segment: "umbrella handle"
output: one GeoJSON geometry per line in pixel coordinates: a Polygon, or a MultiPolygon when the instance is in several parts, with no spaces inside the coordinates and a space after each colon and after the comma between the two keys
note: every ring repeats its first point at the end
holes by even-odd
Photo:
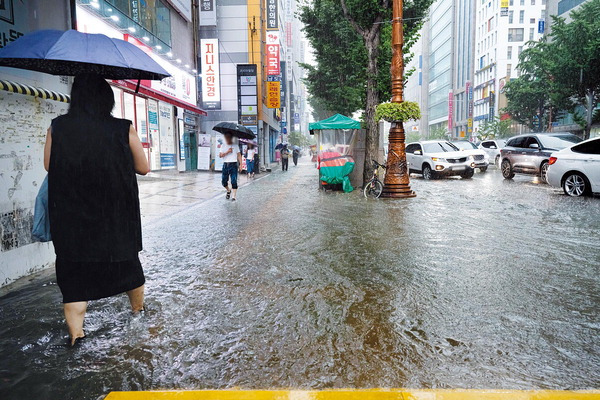
{"type": "Polygon", "coordinates": [[[136,95],[139,91],[140,86],[141,82],[141,79],[139,79],[138,78],[137,83],[135,91],[136,95]]]}

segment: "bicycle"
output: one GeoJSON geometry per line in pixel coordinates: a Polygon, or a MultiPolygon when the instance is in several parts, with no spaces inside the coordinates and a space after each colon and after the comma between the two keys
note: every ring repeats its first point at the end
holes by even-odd
{"type": "Polygon", "coordinates": [[[383,191],[383,183],[379,180],[378,173],[380,168],[386,170],[387,168],[386,166],[381,164],[374,160],[372,160],[374,168],[373,171],[373,175],[370,181],[366,185],[363,191],[365,198],[379,198],[383,191]]]}

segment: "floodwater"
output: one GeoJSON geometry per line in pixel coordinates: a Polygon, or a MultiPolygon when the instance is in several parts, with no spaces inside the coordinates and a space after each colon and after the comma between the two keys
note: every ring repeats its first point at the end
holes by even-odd
{"type": "Polygon", "coordinates": [[[279,171],[240,190],[237,204],[218,197],[145,226],[142,258],[147,276],[148,313],[139,317],[131,317],[124,296],[92,302],[86,322],[87,339],[75,349],[66,349],[59,291],[52,276],[41,278],[0,299],[0,399],[97,399],[112,390],[133,390],[191,388],[350,388],[395,387],[428,388],[584,389],[600,387],[600,245],[600,198],[571,199],[530,177],[518,177],[513,181],[503,181],[498,171],[475,175],[472,180],[450,179],[425,181],[414,175],[412,185],[419,197],[404,201],[366,200],[359,194],[326,193],[317,191],[316,172],[308,163],[284,173],[279,171]]]}

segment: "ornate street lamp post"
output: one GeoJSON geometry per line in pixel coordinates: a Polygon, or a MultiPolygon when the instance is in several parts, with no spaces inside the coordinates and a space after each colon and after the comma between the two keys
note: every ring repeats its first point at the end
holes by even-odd
{"type": "MultiPolygon", "coordinates": [[[[389,137],[388,159],[387,162],[388,168],[385,177],[382,197],[393,198],[404,198],[415,197],[416,195],[411,189],[409,183],[409,173],[406,160],[405,143],[405,132],[402,122],[393,122],[390,130],[389,137]]],[[[397,103],[403,103],[403,72],[404,68],[403,61],[403,0],[393,0],[392,44],[391,78],[392,84],[392,102],[397,103]]]]}

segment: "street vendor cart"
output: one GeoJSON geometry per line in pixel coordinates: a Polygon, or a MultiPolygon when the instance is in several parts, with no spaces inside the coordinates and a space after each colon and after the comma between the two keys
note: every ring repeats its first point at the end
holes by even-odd
{"type": "Polygon", "coordinates": [[[316,135],[317,149],[317,167],[319,171],[320,186],[323,188],[336,189],[341,189],[345,192],[351,192],[353,189],[349,175],[354,171],[355,161],[352,154],[361,126],[360,122],[339,114],[337,114],[327,119],[309,124],[310,135],[316,135]]]}

